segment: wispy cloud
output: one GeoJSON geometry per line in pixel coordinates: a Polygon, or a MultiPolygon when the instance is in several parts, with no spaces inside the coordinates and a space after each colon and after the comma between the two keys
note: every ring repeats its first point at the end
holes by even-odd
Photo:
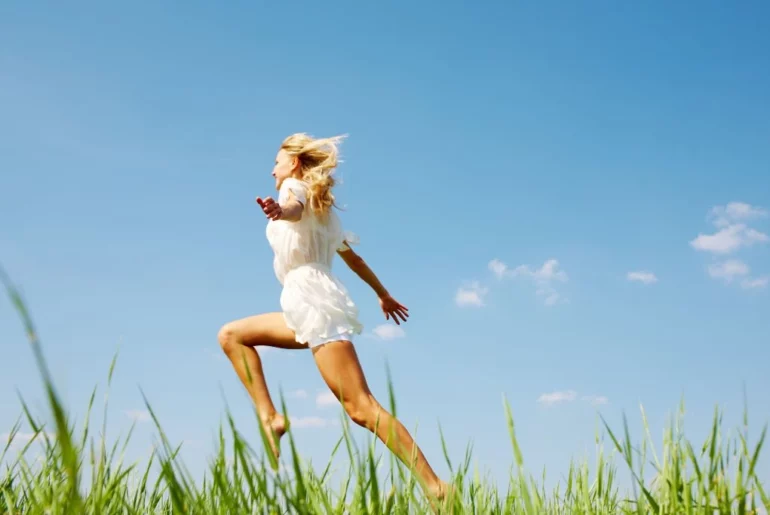
{"type": "Polygon", "coordinates": [[[710,277],[723,280],[728,283],[732,282],[737,277],[747,276],[750,272],[750,267],[738,259],[733,259],[720,263],[709,265],[707,269],[710,277]]]}
{"type": "Polygon", "coordinates": [[[511,278],[523,278],[532,281],[536,287],[536,294],[548,307],[567,300],[559,293],[555,287],[555,283],[564,282],[568,282],[568,277],[565,271],[561,269],[558,260],[554,259],[547,260],[538,268],[532,268],[528,265],[520,265],[512,269],[506,264],[498,259],[494,259],[488,263],[488,268],[498,279],[511,278]]]}
{"type": "MultiPolygon", "coordinates": [[[[768,212],[763,208],[740,202],[731,202],[723,206],[716,206],[710,210],[708,218],[717,230],[711,234],[700,234],[689,243],[697,251],[705,252],[724,259],[724,256],[736,253],[743,248],[750,247],[756,244],[762,244],[770,241],[770,235],[748,226],[749,222],[768,217],[768,212]]],[[[732,283],[737,279],[741,278],[740,285],[745,289],[764,288],[767,284],[766,276],[750,277],[750,267],[741,260],[733,258],[707,265],[708,276],[728,284],[732,283]]]]}
{"type": "Polygon", "coordinates": [[[458,306],[463,307],[480,307],[484,305],[484,298],[488,292],[488,288],[481,286],[479,282],[473,281],[459,288],[455,296],[455,301],[458,306]]]}
{"type": "Polygon", "coordinates": [[[151,416],[148,410],[127,410],[124,411],[125,415],[134,421],[139,423],[148,422],[151,420],[151,416]]]}
{"type": "Polygon", "coordinates": [[[627,273],[627,279],[632,282],[639,282],[645,284],[652,284],[658,282],[658,278],[654,273],[647,271],[633,271],[627,273]]]}
{"type": "Polygon", "coordinates": [[[335,396],[331,391],[326,391],[328,392],[323,392],[319,393],[316,397],[316,406],[320,408],[331,406],[340,403],[335,396]]]}
{"type": "Polygon", "coordinates": [[[503,262],[497,259],[493,259],[488,265],[489,270],[493,272],[495,276],[499,279],[503,279],[507,275],[509,271],[508,266],[503,262]]]}
{"type": "Polygon", "coordinates": [[[609,400],[606,396],[592,395],[587,395],[582,397],[582,400],[590,403],[590,404],[595,406],[608,404],[609,400]]]}
{"type": "Polygon", "coordinates": [[[558,260],[554,259],[548,259],[540,268],[533,270],[527,265],[520,265],[513,269],[511,273],[513,277],[521,276],[526,277],[530,277],[538,281],[559,281],[564,282],[568,280],[567,274],[562,270],[560,270],[558,260]]]}
{"type": "Polygon", "coordinates": [[[391,340],[405,337],[405,333],[404,329],[397,325],[391,324],[382,324],[375,327],[372,332],[378,339],[383,340],[391,340]]]}
{"type": "MultiPolygon", "coordinates": [[[[562,391],[556,391],[542,394],[538,397],[537,402],[547,406],[552,406],[558,404],[575,402],[578,398],[578,393],[573,390],[566,390],[562,391]]],[[[605,396],[599,395],[584,395],[580,397],[581,401],[586,402],[594,406],[604,405],[609,403],[609,399],[605,396]]]]}
{"type": "Polygon", "coordinates": [[[556,391],[548,393],[543,393],[538,397],[537,402],[547,405],[553,405],[555,404],[574,401],[577,397],[577,392],[570,390],[565,391],[556,391]]]}
{"type": "Polygon", "coordinates": [[[770,276],[763,276],[761,277],[748,279],[744,279],[741,283],[742,288],[747,289],[758,289],[767,287],[770,282],[770,276]]]}
{"type": "Polygon", "coordinates": [[[716,206],[710,211],[710,216],[715,226],[720,227],[726,227],[737,221],[744,221],[766,217],[768,214],[767,210],[741,202],[731,202],[724,206],[716,206]]]}

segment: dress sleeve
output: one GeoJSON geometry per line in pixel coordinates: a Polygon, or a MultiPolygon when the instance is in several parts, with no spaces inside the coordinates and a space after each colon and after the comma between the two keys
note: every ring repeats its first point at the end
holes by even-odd
{"type": "Polygon", "coordinates": [[[350,231],[344,230],[340,232],[339,245],[337,248],[338,251],[343,251],[349,249],[351,245],[358,245],[360,241],[358,235],[350,231]]]}
{"type": "Polygon", "coordinates": [[[359,239],[358,235],[350,231],[345,230],[341,220],[337,213],[332,210],[330,213],[331,218],[329,226],[331,232],[330,237],[333,239],[334,247],[337,251],[344,251],[350,249],[350,246],[359,244],[359,239]]]}
{"type": "Polygon", "coordinates": [[[289,192],[291,192],[298,201],[305,207],[307,200],[307,188],[302,182],[294,178],[287,178],[282,183],[279,194],[279,204],[289,200],[289,192]]]}

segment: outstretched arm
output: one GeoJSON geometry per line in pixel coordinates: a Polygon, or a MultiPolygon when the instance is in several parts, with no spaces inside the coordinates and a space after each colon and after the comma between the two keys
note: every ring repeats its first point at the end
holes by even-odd
{"type": "Polygon", "coordinates": [[[385,315],[386,319],[392,318],[395,323],[400,325],[399,316],[405,323],[408,316],[408,309],[396,301],[382,284],[376,275],[361,256],[359,255],[345,243],[343,246],[344,250],[338,250],[338,254],[347,265],[354,272],[366,283],[372,288],[378,297],[382,309],[385,315]]]}
{"type": "Polygon", "coordinates": [[[290,191],[289,198],[281,205],[270,197],[265,198],[264,200],[258,197],[257,202],[263,210],[268,219],[275,220],[283,220],[291,222],[299,221],[302,217],[304,206],[290,191]]]}

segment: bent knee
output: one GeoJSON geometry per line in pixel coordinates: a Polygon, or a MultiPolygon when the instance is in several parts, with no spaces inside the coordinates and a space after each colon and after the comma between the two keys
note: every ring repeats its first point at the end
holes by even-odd
{"type": "Polygon", "coordinates": [[[218,341],[223,351],[227,354],[231,353],[238,345],[238,335],[235,326],[231,323],[227,323],[221,327],[218,333],[218,341]]]}
{"type": "Polygon", "coordinates": [[[373,429],[376,423],[381,407],[379,403],[370,394],[353,400],[344,400],[344,407],[351,420],[358,425],[366,428],[373,429]]]}

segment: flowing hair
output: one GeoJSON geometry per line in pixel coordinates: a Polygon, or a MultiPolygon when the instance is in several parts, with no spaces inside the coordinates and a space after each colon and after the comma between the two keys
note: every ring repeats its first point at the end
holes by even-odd
{"type": "Polygon", "coordinates": [[[289,136],[281,143],[281,148],[288,154],[297,158],[299,162],[299,172],[301,180],[307,185],[309,206],[315,214],[324,219],[332,207],[336,207],[334,195],[332,189],[336,183],[333,173],[338,164],[339,146],[344,136],[317,139],[305,133],[297,133],[289,136]]]}

